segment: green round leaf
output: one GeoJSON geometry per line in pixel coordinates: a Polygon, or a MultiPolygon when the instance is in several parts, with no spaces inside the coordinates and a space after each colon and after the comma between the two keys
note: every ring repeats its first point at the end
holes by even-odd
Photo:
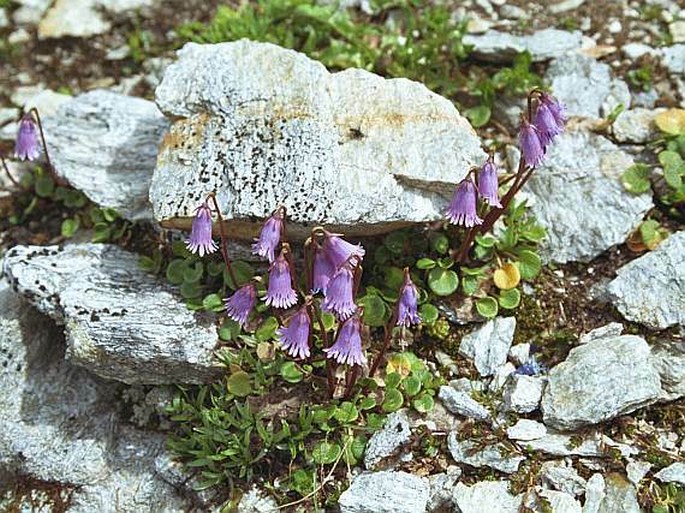
{"type": "Polygon", "coordinates": [[[480,315],[484,317],[489,319],[493,318],[497,315],[498,311],[498,304],[494,297],[487,296],[478,300],[476,303],[476,308],[480,315]]]}
{"type": "Polygon", "coordinates": [[[240,397],[244,397],[248,395],[252,392],[252,386],[249,374],[244,371],[237,371],[230,375],[227,381],[227,389],[232,394],[240,397]]]}
{"type": "Polygon", "coordinates": [[[183,272],[183,278],[184,282],[198,282],[202,278],[204,271],[204,266],[202,262],[196,262],[193,264],[188,264],[185,268],[183,272]]]}
{"type": "Polygon", "coordinates": [[[386,390],[384,401],[382,405],[382,410],[387,413],[393,412],[398,410],[402,405],[404,401],[403,394],[398,390],[394,388],[386,390]]]}
{"type": "Polygon", "coordinates": [[[369,396],[361,399],[359,403],[359,409],[363,411],[366,410],[372,409],[377,405],[375,397],[369,396]]]}
{"type": "Polygon", "coordinates": [[[404,280],[404,274],[403,270],[397,267],[389,266],[385,268],[384,274],[385,276],[384,282],[385,286],[385,290],[391,291],[396,294],[402,285],[404,280]]]}
{"type": "Polygon", "coordinates": [[[633,194],[641,194],[650,190],[651,184],[649,178],[650,171],[648,166],[641,164],[635,164],[622,173],[621,180],[624,187],[627,191],[633,194]]]}
{"type": "Polygon", "coordinates": [[[423,323],[430,324],[435,322],[438,318],[439,313],[437,308],[433,305],[429,303],[425,303],[419,307],[419,314],[423,323]]]}
{"type": "Polygon", "coordinates": [[[332,417],[335,412],[335,407],[331,407],[325,408],[321,407],[313,410],[312,417],[312,421],[316,424],[324,424],[332,417]]]}
{"type": "Polygon", "coordinates": [[[375,294],[368,294],[358,300],[358,303],[364,307],[363,314],[363,322],[369,326],[376,327],[384,326],[386,319],[387,308],[384,301],[380,297],[375,294]]]}
{"type": "Polygon", "coordinates": [[[199,297],[202,293],[202,287],[198,283],[194,282],[183,282],[180,288],[180,292],[183,298],[187,299],[199,297]]]}
{"type": "MultiPolygon", "coordinates": [[[[321,313],[322,318],[322,322],[326,331],[328,331],[332,329],[335,325],[336,321],[335,317],[332,313],[326,312],[321,313]]],[[[318,323],[315,323],[317,328],[318,330],[318,323]]]]}
{"type": "Polygon", "coordinates": [[[437,263],[435,260],[428,258],[421,258],[415,264],[416,268],[423,270],[428,269],[432,269],[436,267],[437,263]]]}
{"type": "Polygon", "coordinates": [[[441,233],[436,233],[431,237],[430,242],[431,248],[438,253],[443,255],[447,253],[449,249],[450,245],[449,240],[447,236],[441,233]]]}
{"type": "Polygon", "coordinates": [[[359,415],[358,411],[355,405],[349,401],[345,401],[335,410],[334,417],[341,423],[348,423],[353,422],[358,419],[359,415]]]}
{"type": "Polygon", "coordinates": [[[46,198],[51,196],[55,189],[55,184],[51,177],[47,175],[37,177],[35,184],[35,189],[36,195],[42,198],[46,198]]]}
{"type": "Polygon", "coordinates": [[[507,309],[513,309],[519,306],[521,298],[520,290],[516,289],[510,289],[501,291],[499,297],[499,304],[502,308],[507,309]]]}
{"type": "Polygon", "coordinates": [[[464,294],[468,296],[475,294],[478,289],[479,285],[479,279],[475,276],[464,276],[462,280],[462,289],[464,294]]]}
{"type": "Polygon", "coordinates": [[[408,376],[402,383],[402,387],[407,397],[412,397],[416,395],[421,389],[422,385],[421,380],[414,376],[408,376]]]}
{"type": "Polygon", "coordinates": [[[424,393],[412,401],[412,405],[415,410],[421,413],[426,413],[432,410],[434,406],[434,400],[432,396],[426,393],[424,393]]]}
{"type": "Polygon", "coordinates": [[[428,279],[428,285],[435,294],[439,296],[449,296],[457,290],[459,283],[458,275],[453,271],[449,269],[438,268],[434,268],[429,272],[428,279]]]}
{"type": "Polygon", "coordinates": [[[283,364],[280,370],[280,374],[282,378],[286,381],[290,383],[296,383],[301,382],[304,376],[303,372],[299,369],[295,362],[289,361],[283,364]]]}
{"type": "Polygon", "coordinates": [[[216,294],[210,294],[205,296],[203,300],[203,306],[206,310],[211,311],[220,311],[224,308],[223,302],[220,296],[216,294]]]}
{"type": "Polygon", "coordinates": [[[495,246],[496,240],[493,236],[489,235],[476,235],[475,240],[477,244],[485,248],[491,248],[495,246]]]}
{"type": "Polygon", "coordinates": [[[528,280],[535,278],[541,272],[541,259],[538,254],[530,250],[523,250],[518,253],[518,259],[519,271],[522,278],[528,280]]]}
{"type": "Polygon", "coordinates": [[[276,318],[272,317],[269,317],[264,320],[255,333],[255,338],[261,342],[270,340],[276,338],[276,332],[279,327],[279,324],[276,318]]]}
{"type": "Polygon", "coordinates": [[[384,381],[387,389],[388,388],[395,388],[398,386],[402,379],[402,377],[399,373],[395,372],[391,372],[385,377],[384,381]]]}
{"type": "Polygon", "coordinates": [[[336,461],[341,452],[341,448],[338,444],[325,441],[322,441],[314,447],[312,454],[314,462],[318,464],[331,464],[336,461]]]}
{"type": "Polygon", "coordinates": [[[486,105],[478,105],[478,106],[466,109],[464,113],[474,127],[477,128],[484,126],[490,119],[491,115],[491,109],[486,105]]]}
{"type": "Polygon", "coordinates": [[[66,219],[62,222],[61,229],[61,235],[68,238],[73,236],[77,231],[80,225],[80,221],[78,217],[74,218],[66,219]]]}
{"type": "Polygon", "coordinates": [[[385,238],[384,243],[385,247],[393,254],[399,254],[403,253],[406,241],[407,241],[407,233],[403,231],[390,232],[385,238]]]}
{"type": "Polygon", "coordinates": [[[184,272],[186,268],[186,264],[185,260],[180,259],[176,259],[171,261],[167,267],[166,274],[167,280],[171,283],[175,285],[180,285],[184,280],[184,272]]]}

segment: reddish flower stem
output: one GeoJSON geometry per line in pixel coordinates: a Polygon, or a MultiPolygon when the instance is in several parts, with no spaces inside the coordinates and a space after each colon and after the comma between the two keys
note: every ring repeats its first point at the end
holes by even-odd
{"type": "Polygon", "coordinates": [[[0,161],[6,173],[6,174],[13,185],[18,188],[23,189],[23,188],[19,182],[12,176],[6,163],[4,158],[0,155],[0,161]]]}
{"type": "Polygon", "coordinates": [[[238,282],[233,271],[228,252],[227,243],[228,243],[223,222],[224,221],[214,191],[207,196],[211,199],[217,215],[218,222],[221,241],[221,251],[226,267],[228,273],[236,289],[239,287],[238,282]]]}
{"type": "Polygon", "coordinates": [[[64,186],[68,185],[67,182],[58,176],[50,158],[47,146],[41,119],[40,115],[36,107],[32,107],[29,111],[36,119],[39,129],[42,144],[44,151],[49,172],[53,179],[57,185],[64,186]]]}

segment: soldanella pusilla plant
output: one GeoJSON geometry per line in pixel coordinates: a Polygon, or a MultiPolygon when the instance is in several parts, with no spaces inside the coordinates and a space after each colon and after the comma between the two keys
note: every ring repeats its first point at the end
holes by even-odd
{"type": "MultiPolygon", "coordinates": [[[[409,267],[405,268],[393,309],[377,347],[369,347],[363,320],[363,305],[358,301],[366,249],[323,227],[315,227],[299,252],[292,247],[287,237],[287,211],[282,205],[277,207],[264,224],[252,247],[254,253],[268,262],[268,276],[252,278],[224,300],[226,315],[242,327],[246,326],[258,302],[263,302],[280,322],[277,334],[281,349],[297,360],[316,358],[315,351],[326,360],[326,373],[330,396],[350,396],[356,381],[364,374],[373,377],[394,340],[402,340],[406,331],[422,323],[418,307],[420,295],[409,267]],[[335,323],[324,322],[324,314],[333,314],[335,323]]],[[[564,129],[566,118],[564,107],[548,92],[536,89],[529,94],[526,112],[522,114],[518,138],[521,157],[517,170],[506,176],[499,171],[491,154],[479,167],[472,168],[458,184],[445,212],[446,222],[463,230],[460,245],[449,253],[457,266],[469,263],[475,238],[489,232],[536,169],[544,161],[547,148],[564,129]]],[[[221,212],[214,192],[209,192],[205,201],[197,208],[187,246],[188,250],[200,256],[221,250],[229,277],[237,284],[228,251],[221,212]],[[213,216],[219,221],[220,244],[213,239],[213,216]]]]}

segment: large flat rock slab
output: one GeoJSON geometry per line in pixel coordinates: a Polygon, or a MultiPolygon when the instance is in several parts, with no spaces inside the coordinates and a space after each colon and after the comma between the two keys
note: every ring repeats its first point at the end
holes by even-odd
{"type": "Polygon", "coordinates": [[[42,312],[64,325],[67,342],[66,359],[103,377],[132,384],[200,383],[213,380],[222,371],[212,355],[218,339],[215,326],[211,320],[202,321],[186,307],[181,297],[167,286],[158,282],[155,277],[139,269],[138,256],[113,245],[97,244],[77,244],[68,246],[18,246],[11,249],[5,257],[3,269],[14,289],[21,293],[42,312]]]}
{"type": "Polygon", "coordinates": [[[424,85],[405,79],[386,79],[357,68],[330,74],[323,65],[301,54],[271,44],[243,41],[210,45],[187,44],[178,53],[178,60],[168,68],[155,94],[160,109],[175,122],[161,145],[150,193],[155,218],[164,226],[188,228],[195,209],[208,192],[214,191],[233,237],[252,238],[258,230],[257,218],[267,217],[279,203],[287,207],[295,236],[303,236],[305,225],[325,224],[354,235],[385,232],[409,223],[440,219],[455,184],[461,180],[472,165],[480,165],[485,157],[473,128],[448,100],[428,90],[424,85]]]}

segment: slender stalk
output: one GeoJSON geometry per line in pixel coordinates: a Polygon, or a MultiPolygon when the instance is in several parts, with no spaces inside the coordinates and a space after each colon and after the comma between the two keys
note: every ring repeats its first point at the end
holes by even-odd
{"type": "Polygon", "coordinates": [[[0,155],[0,160],[4,169],[6,173],[6,174],[13,185],[18,188],[23,189],[19,182],[17,182],[13,176],[11,174],[4,158],[0,155]]]}
{"type": "Polygon", "coordinates": [[[49,171],[53,178],[57,184],[63,186],[67,185],[67,182],[57,175],[55,168],[52,163],[48,150],[45,136],[41,118],[38,109],[34,107],[30,109],[29,113],[33,115],[37,122],[39,129],[41,140],[45,155],[49,171]]]}
{"type": "Polygon", "coordinates": [[[344,398],[348,399],[351,395],[354,386],[358,378],[361,371],[361,367],[357,365],[353,365],[348,371],[346,377],[346,386],[344,394],[344,398]]]}
{"type": "MultiPolygon", "coordinates": [[[[310,316],[312,311],[313,312],[320,329],[324,348],[328,348],[329,346],[328,334],[325,328],[321,314],[319,310],[310,305],[310,316]]],[[[335,383],[334,370],[330,359],[327,356],[326,361],[326,369],[329,392],[329,396],[332,398],[335,391],[335,383]]]]}
{"type": "Polygon", "coordinates": [[[212,202],[217,215],[221,241],[221,251],[226,267],[228,273],[236,289],[238,288],[238,282],[233,271],[227,248],[227,239],[223,222],[224,221],[214,191],[208,195],[212,202]]]}
{"type": "Polygon", "coordinates": [[[372,364],[369,371],[369,378],[373,377],[389,348],[392,338],[392,332],[398,318],[399,302],[395,306],[391,318],[384,328],[384,341],[380,351],[377,355],[372,364]]]}

